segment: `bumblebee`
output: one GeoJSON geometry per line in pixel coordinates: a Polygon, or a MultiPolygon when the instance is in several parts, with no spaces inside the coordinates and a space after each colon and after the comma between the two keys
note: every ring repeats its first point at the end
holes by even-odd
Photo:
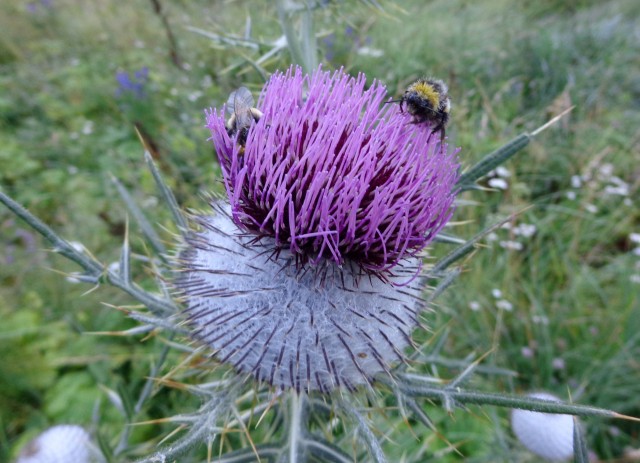
{"type": "Polygon", "coordinates": [[[239,145],[244,148],[247,138],[249,129],[252,123],[258,121],[264,115],[260,110],[254,107],[254,100],[250,91],[245,87],[240,87],[229,95],[226,105],[227,110],[230,116],[226,124],[227,133],[231,137],[237,136],[236,140],[239,145]]]}
{"type": "Polygon", "coordinates": [[[447,85],[441,80],[430,78],[425,79],[420,79],[409,86],[402,97],[398,100],[400,104],[400,110],[404,111],[405,104],[407,112],[413,116],[413,122],[417,124],[425,122],[430,122],[432,129],[432,134],[440,130],[441,140],[445,137],[445,128],[449,120],[451,105],[447,85]]]}

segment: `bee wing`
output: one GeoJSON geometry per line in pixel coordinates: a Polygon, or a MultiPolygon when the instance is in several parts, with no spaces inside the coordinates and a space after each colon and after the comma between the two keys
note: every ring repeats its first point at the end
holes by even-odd
{"type": "Polygon", "coordinates": [[[250,91],[245,87],[240,87],[229,95],[226,105],[227,111],[231,114],[236,114],[240,111],[247,110],[254,106],[254,99],[250,91]]]}

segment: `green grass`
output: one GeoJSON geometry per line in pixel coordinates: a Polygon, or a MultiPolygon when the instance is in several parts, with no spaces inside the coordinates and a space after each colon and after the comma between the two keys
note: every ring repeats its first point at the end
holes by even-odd
{"type": "MultiPolygon", "coordinates": [[[[326,67],[343,67],[384,81],[397,96],[408,82],[426,73],[448,80],[454,105],[448,136],[461,149],[461,162],[467,166],[520,133],[533,130],[569,104],[577,106],[567,118],[543,133],[508,165],[508,190],[464,193],[478,204],[459,207],[453,232],[466,237],[513,213],[512,229],[501,229],[467,261],[456,286],[441,298],[429,324],[444,338],[443,355],[452,359],[489,353],[483,364],[515,370],[517,378],[480,374],[472,380],[480,389],[519,392],[546,390],[566,398],[640,417],[640,284],[630,281],[640,270],[629,234],[640,232],[638,137],[640,123],[637,1],[546,1],[527,7],[514,0],[478,2],[413,0],[379,14],[361,5],[339,3],[317,16],[326,67]],[[383,52],[382,58],[358,54],[354,39],[383,52]],[[513,233],[518,224],[535,224],[537,233],[527,239],[513,233]],[[629,185],[626,197],[606,192],[616,181],[629,185]],[[521,241],[522,251],[504,249],[500,241],[521,241]],[[512,311],[497,308],[498,298],[512,303],[512,311]],[[572,176],[584,176],[581,187],[572,186],[572,176]]],[[[204,129],[203,108],[220,105],[232,89],[243,83],[257,90],[263,77],[242,58],[256,52],[221,45],[187,30],[188,25],[220,34],[242,34],[246,15],[251,13],[254,37],[267,43],[281,35],[275,13],[261,2],[164,2],[185,70],[175,67],[162,23],[147,1],[83,3],[59,0],[30,14],[22,1],[7,0],[0,7],[0,186],[68,239],[80,242],[106,262],[117,261],[125,217],[124,207],[107,174],[112,173],[124,183],[157,224],[175,232],[168,213],[156,204],[153,181],[145,166],[133,126],[136,122],[154,143],[156,160],[183,207],[204,207],[203,192],[221,191],[215,156],[204,129]],[[118,71],[134,72],[149,67],[144,99],[116,96],[118,71]]],[[[0,460],[7,461],[23,443],[50,423],[73,422],[89,425],[98,411],[102,436],[112,440],[124,421],[106,401],[101,387],[138,389],[161,340],[87,335],[92,331],[123,330],[136,325],[102,301],[122,306],[132,302],[105,287],[85,295],[86,286],[68,283],[56,270],[78,270],[55,255],[5,209],[0,209],[0,234],[4,250],[0,267],[0,422],[0,460]]],[[[392,439],[386,445],[391,461],[421,452],[425,461],[534,461],[509,434],[506,410],[472,408],[449,416],[436,406],[427,410],[442,438],[412,422],[413,436],[397,417],[378,417],[392,439]],[[465,456],[455,453],[444,438],[465,456]]],[[[625,447],[638,447],[640,427],[624,422],[587,420],[588,445],[604,460],[620,458],[625,447]]],[[[157,418],[195,409],[198,403],[186,394],[161,388],[143,419],[157,418]]],[[[173,428],[159,425],[137,428],[134,443],[150,442],[173,428]]],[[[282,53],[263,65],[268,72],[288,66],[290,56],[282,53]]],[[[146,252],[141,239],[132,239],[135,252],[146,252]]],[[[453,377],[457,371],[439,368],[442,377],[453,377]]],[[[179,364],[182,355],[175,351],[169,365],[179,364]]]]}

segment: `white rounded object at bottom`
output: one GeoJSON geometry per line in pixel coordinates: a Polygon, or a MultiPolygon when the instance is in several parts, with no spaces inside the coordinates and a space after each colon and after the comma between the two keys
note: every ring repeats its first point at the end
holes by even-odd
{"type": "Polygon", "coordinates": [[[89,433],[81,427],[76,425],[57,425],[46,430],[30,442],[27,445],[22,451],[15,463],[92,463],[100,460],[95,458],[96,454],[91,443],[89,433]]]}
{"type": "MultiPolygon", "coordinates": [[[[536,412],[518,409],[513,409],[511,415],[511,425],[514,433],[522,444],[533,453],[549,461],[564,461],[570,459],[573,455],[573,434],[574,424],[572,415],[536,412]]],[[[528,397],[536,398],[560,403],[560,399],[548,393],[539,392],[528,394],[528,397]]]]}

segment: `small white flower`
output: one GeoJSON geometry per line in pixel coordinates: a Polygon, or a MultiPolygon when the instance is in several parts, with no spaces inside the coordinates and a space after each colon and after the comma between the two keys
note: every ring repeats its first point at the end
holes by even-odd
{"type": "Polygon", "coordinates": [[[566,368],[566,364],[564,360],[564,359],[557,357],[552,360],[552,368],[555,370],[563,370],[566,368]]]}
{"type": "Polygon", "coordinates": [[[151,196],[144,198],[141,202],[141,206],[145,208],[151,208],[157,206],[159,201],[157,197],[153,196],[151,196]]]}
{"type": "Polygon", "coordinates": [[[115,274],[119,274],[120,270],[120,263],[118,262],[113,262],[108,265],[108,271],[115,274]]]}
{"type": "Polygon", "coordinates": [[[198,90],[189,93],[187,97],[189,101],[193,102],[198,100],[199,98],[203,96],[203,92],[198,90]]]}
{"type": "Polygon", "coordinates": [[[363,56],[368,56],[372,57],[377,58],[384,56],[384,51],[380,49],[373,48],[364,46],[366,47],[362,47],[357,50],[357,54],[363,56]]]}
{"type": "Polygon", "coordinates": [[[613,176],[609,179],[610,183],[611,183],[617,186],[622,187],[627,187],[629,186],[628,183],[623,180],[619,177],[615,176],[613,176]]]}
{"type": "Polygon", "coordinates": [[[82,130],[82,134],[86,135],[90,135],[93,131],[94,126],[94,122],[90,120],[86,120],[84,124],[82,130]]]}
{"type": "Polygon", "coordinates": [[[575,175],[571,177],[571,186],[574,188],[580,188],[582,185],[582,180],[580,176],[576,175],[575,175]]]}
{"type": "Polygon", "coordinates": [[[534,350],[531,348],[527,346],[521,348],[521,353],[524,358],[533,358],[535,354],[534,350]]]}
{"type": "Polygon", "coordinates": [[[508,311],[512,311],[513,309],[513,304],[510,302],[506,300],[503,299],[496,302],[496,307],[502,310],[508,311]]]}
{"type": "Polygon", "coordinates": [[[565,193],[567,194],[566,195],[567,199],[571,200],[575,200],[577,195],[576,194],[574,191],[569,191],[565,193]]]}
{"type": "Polygon", "coordinates": [[[208,74],[207,74],[202,78],[201,83],[201,87],[205,89],[206,89],[210,88],[213,84],[213,80],[211,76],[208,74]]]}
{"type": "Polygon", "coordinates": [[[507,189],[509,185],[507,181],[501,178],[493,178],[488,181],[488,185],[493,188],[498,189],[505,190],[507,189]]]}
{"type": "Polygon", "coordinates": [[[506,241],[500,241],[499,244],[502,248],[504,248],[508,250],[520,251],[524,248],[523,244],[517,241],[508,240],[506,241]]]}
{"type": "Polygon", "coordinates": [[[597,213],[598,209],[597,206],[596,206],[592,204],[588,203],[584,205],[585,210],[589,212],[594,214],[597,213]]]}
{"type": "Polygon", "coordinates": [[[69,244],[76,251],[84,253],[86,250],[85,246],[80,242],[74,241],[70,241],[69,244]]]}
{"type": "MultiPolygon", "coordinates": [[[[520,442],[533,453],[549,461],[565,461],[573,456],[573,417],[569,415],[535,412],[526,410],[514,409],[511,415],[511,425],[514,433],[520,442]]],[[[540,392],[527,395],[527,396],[555,402],[560,402],[558,398],[548,393],[540,392]]]]}
{"type": "Polygon", "coordinates": [[[640,243],[640,233],[630,233],[629,236],[629,240],[634,243],[640,243]]]}
{"type": "Polygon", "coordinates": [[[486,238],[487,242],[492,242],[498,240],[498,236],[496,233],[492,232],[488,234],[486,238]]]}
{"type": "Polygon", "coordinates": [[[517,235],[524,236],[522,237],[528,238],[532,236],[536,233],[537,229],[536,225],[523,223],[519,225],[514,229],[514,233],[517,235]]]}
{"type": "Polygon", "coordinates": [[[630,282],[636,284],[640,284],[640,274],[632,274],[629,278],[630,282]]]}
{"type": "Polygon", "coordinates": [[[499,177],[507,178],[511,177],[511,173],[508,169],[503,166],[498,166],[495,170],[495,174],[499,177]]]}
{"type": "Polygon", "coordinates": [[[494,298],[498,299],[502,297],[502,293],[500,289],[494,288],[491,292],[494,298]]]}
{"type": "Polygon", "coordinates": [[[77,284],[81,283],[81,280],[74,275],[79,275],[79,273],[77,272],[73,272],[64,279],[68,282],[73,284],[77,284]]]}
{"type": "Polygon", "coordinates": [[[549,324],[549,320],[547,316],[534,315],[532,318],[532,322],[536,324],[547,325],[549,324]]]}
{"type": "Polygon", "coordinates": [[[481,308],[481,306],[479,302],[475,301],[471,301],[469,304],[469,308],[473,311],[479,311],[481,308]]]}
{"type": "Polygon", "coordinates": [[[601,165],[598,172],[597,171],[598,177],[602,180],[609,180],[612,175],[613,175],[614,167],[611,163],[606,163],[601,165]]]}
{"type": "Polygon", "coordinates": [[[609,185],[604,188],[605,193],[610,195],[627,196],[629,195],[629,187],[628,185],[622,186],[615,186],[609,185]]]}

